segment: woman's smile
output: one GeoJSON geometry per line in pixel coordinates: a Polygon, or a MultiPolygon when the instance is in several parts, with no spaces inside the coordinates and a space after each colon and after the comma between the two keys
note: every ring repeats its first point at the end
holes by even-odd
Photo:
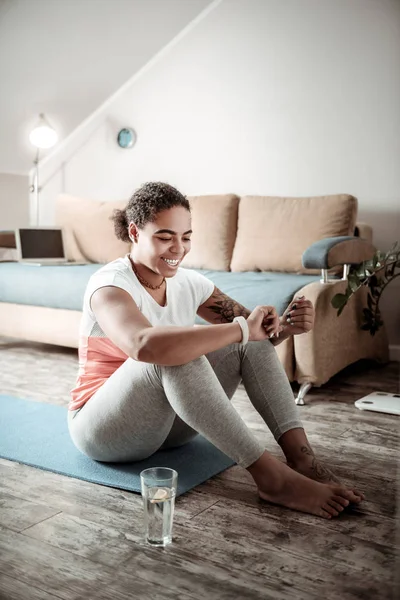
{"type": "Polygon", "coordinates": [[[164,262],[170,267],[172,268],[176,268],[179,264],[181,260],[182,259],[171,259],[163,257],[161,257],[164,262]]]}

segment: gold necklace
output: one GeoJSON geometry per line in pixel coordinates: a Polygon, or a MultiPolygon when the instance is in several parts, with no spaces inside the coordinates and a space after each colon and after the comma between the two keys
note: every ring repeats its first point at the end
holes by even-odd
{"type": "Polygon", "coordinates": [[[128,255],[132,268],[136,276],[141,284],[146,287],[153,290],[157,290],[160,289],[165,281],[165,277],[163,277],[163,279],[161,283],[157,286],[155,286],[146,281],[138,272],[132,259],[130,255],[128,255]]]}

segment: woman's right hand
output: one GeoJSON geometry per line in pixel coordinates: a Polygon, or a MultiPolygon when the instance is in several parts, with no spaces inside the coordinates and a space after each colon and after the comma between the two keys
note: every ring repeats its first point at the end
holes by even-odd
{"type": "Polygon", "coordinates": [[[247,323],[249,328],[249,341],[260,341],[274,337],[278,337],[283,328],[280,324],[279,316],[274,306],[257,306],[251,313],[247,319],[247,323]]]}

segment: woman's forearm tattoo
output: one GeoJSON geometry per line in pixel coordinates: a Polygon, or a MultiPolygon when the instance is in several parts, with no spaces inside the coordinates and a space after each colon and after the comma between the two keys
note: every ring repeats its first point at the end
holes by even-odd
{"type": "Polygon", "coordinates": [[[213,303],[207,307],[219,316],[219,323],[232,322],[235,317],[239,316],[243,316],[246,318],[250,315],[250,311],[240,304],[236,302],[222,292],[216,287],[211,297],[213,303]]]}

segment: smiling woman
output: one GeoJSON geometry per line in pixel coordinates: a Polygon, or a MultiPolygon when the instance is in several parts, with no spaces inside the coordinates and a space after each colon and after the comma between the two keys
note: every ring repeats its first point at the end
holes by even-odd
{"type": "Polygon", "coordinates": [[[331,473],[316,460],[305,434],[287,377],[273,345],[292,334],[304,333],[312,327],[314,316],[312,303],[300,297],[291,308],[290,318],[280,319],[274,306],[258,306],[251,312],[216,288],[210,280],[195,271],[179,267],[191,246],[191,214],[188,199],[170,185],[158,182],[145,184],[135,192],[124,210],[117,210],[113,216],[116,236],[132,243],[130,252],[125,256],[105,265],[90,278],[85,293],[80,335],[78,376],[69,407],[68,420],[70,435],[77,448],[92,459],[106,462],[137,461],[149,457],[161,448],[182,446],[200,433],[241,466],[248,469],[257,485],[260,498],[327,518],[338,515],[350,501],[359,502],[363,496],[338,484],[331,473]],[[286,456],[288,464],[284,464],[269,455],[260,441],[253,435],[230,402],[242,378],[252,403],[272,432],[286,456]],[[196,314],[211,324],[194,327],[196,314]]]}
{"type": "Polygon", "coordinates": [[[174,276],[185,255],[190,251],[191,235],[191,225],[190,206],[188,200],[174,188],[166,184],[148,183],[137,191],[124,211],[116,211],[114,218],[117,235],[125,240],[129,239],[133,244],[129,259],[133,270],[140,283],[152,294],[156,301],[164,305],[166,298],[166,278],[174,276]],[[154,292],[164,288],[164,295],[154,292]],[[163,192],[160,196],[160,187],[163,192]],[[171,222],[174,228],[171,230],[171,222]]]}

